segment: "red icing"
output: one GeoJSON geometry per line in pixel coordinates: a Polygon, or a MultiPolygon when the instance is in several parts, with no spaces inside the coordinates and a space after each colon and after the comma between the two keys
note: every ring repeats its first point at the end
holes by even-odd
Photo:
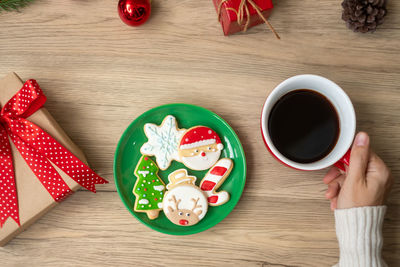
{"type": "Polygon", "coordinates": [[[205,180],[201,185],[201,190],[205,191],[209,191],[213,189],[216,183],[215,183],[211,181],[205,180]]]}
{"type": "Polygon", "coordinates": [[[152,180],[153,184],[155,181],[156,180],[152,180]]]}
{"type": "Polygon", "coordinates": [[[159,199],[156,198],[153,200],[157,201],[159,199]]]}
{"type": "Polygon", "coordinates": [[[202,157],[205,157],[206,155],[205,151],[204,153],[203,151],[201,154],[202,157]]]}
{"type": "Polygon", "coordinates": [[[211,170],[210,174],[221,176],[223,176],[227,170],[227,168],[220,166],[216,166],[211,170]]]}
{"type": "Polygon", "coordinates": [[[144,191],[147,191],[147,188],[144,188],[144,191]]]}
{"type": "Polygon", "coordinates": [[[213,196],[208,197],[208,202],[211,203],[216,203],[218,200],[218,196],[215,195],[213,196]]]}
{"type": "Polygon", "coordinates": [[[147,161],[148,159],[148,157],[145,157],[144,160],[147,161]]]}
{"type": "Polygon", "coordinates": [[[215,144],[219,144],[222,142],[221,141],[219,137],[215,131],[208,127],[203,126],[199,126],[191,129],[186,132],[183,136],[180,143],[180,146],[183,145],[189,144],[203,140],[214,139],[216,140],[215,144]]]}
{"type": "Polygon", "coordinates": [[[188,220],[185,220],[183,219],[179,221],[179,224],[182,225],[187,225],[189,223],[188,220]]]}
{"type": "Polygon", "coordinates": [[[142,169],[145,169],[145,166],[143,166],[142,169]]]}

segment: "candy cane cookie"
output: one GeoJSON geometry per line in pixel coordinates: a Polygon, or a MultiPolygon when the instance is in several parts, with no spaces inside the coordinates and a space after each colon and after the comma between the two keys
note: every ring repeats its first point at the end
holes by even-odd
{"type": "Polygon", "coordinates": [[[208,202],[210,206],[218,206],[223,204],[229,201],[230,196],[228,192],[224,191],[217,192],[215,191],[219,188],[229,175],[233,167],[233,163],[231,159],[223,158],[218,161],[208,172],[202,180],[200,184],[201,189],[207,196],[208,202]]]}

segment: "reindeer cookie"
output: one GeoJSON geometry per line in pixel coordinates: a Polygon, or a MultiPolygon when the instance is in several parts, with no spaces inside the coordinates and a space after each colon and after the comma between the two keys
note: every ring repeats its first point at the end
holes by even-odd
{"type": "Polygon", "coordinates": [[[165,194],[163,202],[163,210],[169,220],[176,225],[189,226],[197,224],[206,215],[208,208],[208,202],[206,197],[199,187],[195,186],[196,177],[192,176],[189,176],[186,169],[180,169],[173,172],[168,176],[169,182],[167,186],[168,191],[165,194]]]}

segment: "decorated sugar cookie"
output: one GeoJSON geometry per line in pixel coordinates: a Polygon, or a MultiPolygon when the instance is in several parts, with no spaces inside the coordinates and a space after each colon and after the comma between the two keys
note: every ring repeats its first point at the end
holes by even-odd
{"type": "Polygon", "coordinates": [[[160,126],[150,123],[144,124],[144,131],[149,141],[142,145],[140,150],[142,154],[146,155],[155,156],[157,164],[161,170],[166,170],[170,165],[172,160],[176,160],[179,161],[178,149],[178,145],[179,141],[186,130],[184,129],[178,129],[176,119],[173,115],[167,115],[160,126]]]}
{"type": "Polygon", "coordinates": [[[136,212],[146,212],[149,219],[153,219],[158,218],[159,212],[162,208],[162,204],[164,197],[165,185],[158,175],[158,168],[156,164],[147,156],[142,156],[139,161],[134,172],[137,179],[133,189],[133,193],[136,197],[134,208],[136,212]]]}
{"type": "Polygon", "coordinates": [[[233,163],[231,159],[223,158],[218,161],[208,172],[202,180],[200,184],[201,189],[207,196],[208,202],[210,206],[218,206],[223,204],[229,201],[230,197],[229,193],[225,191],[215,192],[219,188],[229,175],[233,167],[233,163]]]}
{"type": "Polygon", "coordinates": [[[208,204],[207,199],[203,192],[195,185],[196,177],[188,175],[186,169],[180,169],[175,171],[168,176],[169,182],[167,186],[168,191],[166,193],[163,202],[163,210],[169,220],[176,225],[187,226],[195,225],[206,215],[208,208],[208,204]]]}
{"type": "Polygon", "coordinates": [[[220,156],[221,152],[224,147],[218,135],[215,131],[208,127],[202,126],[196,126],[186,131],[182,137],[179,144],[178,152],[180,157],[180,161],[187,167],[194,170],[205,170],[211,168],[218,160],[220,156]]]}

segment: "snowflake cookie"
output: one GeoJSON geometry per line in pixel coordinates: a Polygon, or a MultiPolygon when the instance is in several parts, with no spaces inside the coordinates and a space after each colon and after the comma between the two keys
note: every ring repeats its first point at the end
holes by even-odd
{"type": "Polygon", "coordinates": [[[149,141],[142,145],[140,150],[142,154],[156,157],[156,162],[161,170],[166,170],[170,165],[172,160],[179,161],[178,144],[186,129],[178,129],[176,119],[173,115],[167,115],[164,119],[160,126],[150,123],[144,124],[144,131],[149,141]]]}

